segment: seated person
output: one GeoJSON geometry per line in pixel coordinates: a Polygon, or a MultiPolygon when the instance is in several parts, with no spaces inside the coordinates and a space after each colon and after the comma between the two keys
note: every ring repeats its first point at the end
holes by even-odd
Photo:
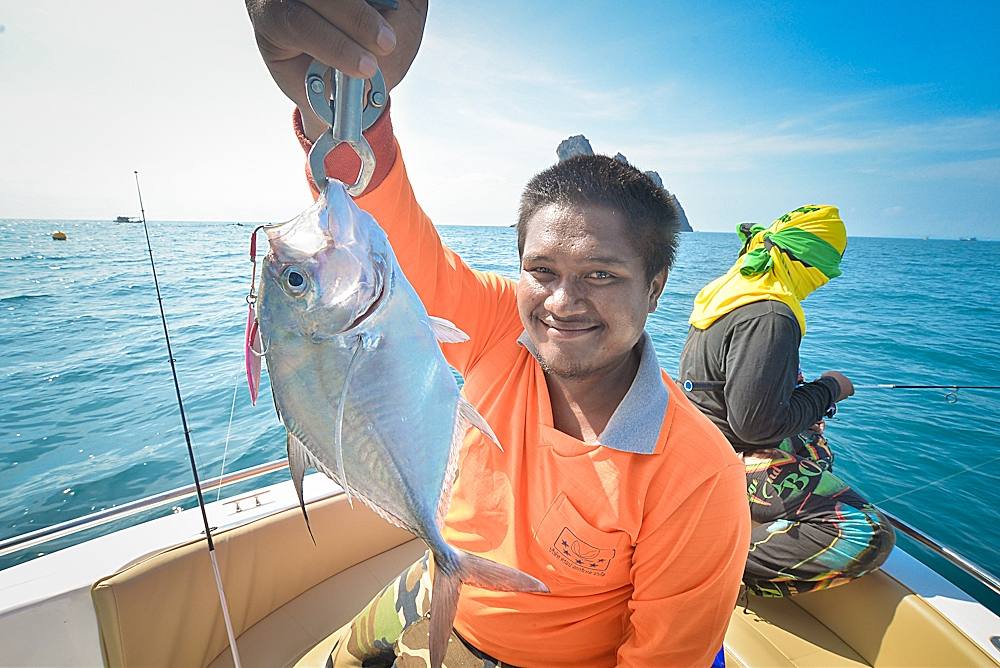
{"type": "Polygon", "coordinates": [[[853,385],[845,375],[830,370],[813,382],[803,383],[799,370],[799,346],[807,325],[800,301],[840,273],[839,265],[848,240],[837,209],[831,206],[805,206],[780,217],[770,228],[744,223],[737,229],[744,246],[734,267],[698,292],[680,362],[680,379],[707,382],[707,389],[692,391],[689,396],[729,440],[746,464],[747,492],[754,528],[743,582],[751,593],[775,597],[813,591],[842,584],[881,566],[894,546],[894,531],[878,510],[832,473],[833,455],[823,434],[823,418],[836,403],[854,394],[853,385]]]}
{"type": "MultiPolygon", "coordinates": [[[[677,246],[678,212],[675,204],[640,171],[602,155],[577,158],[549,168],[532,179],[524,190],[516,228],[521,271],[517,281],[472,269],[444,245],[413,194],[387,111],[366,134],[378,161],[369,189],[356,201],[384,226],[400,265],[430,314],[448,319],[470,336],[469,342],[442,346],[447,359],[465,378],[463,393],[492,426],[504,450],[485,444],[479,431],[467,435],[442,533],[452,546],[525,571],[548,585],[550,594],[497,592],[466,585],[462,588],[451,646],[460,646],[486,666],[604,667],[619,666],[709,666],[719,649],[737,596],[750,535],[742,464],[722,436],[661,369],[644,322],[659,300],[677,246]]],[[[298,104],[300,138],[307,148],[324,127],[305,102],[303,76],[312,56],[355,76],[371,76],[367,54],[377,54],[389,89],[399,81],[416,52],[423,29],[421,3],[403,3],[384,17],[360,1],[316,5],[316,12],[281,2],[248,2],[258,44],[275,81],[298,104]]],[[[403,632],[419,623],[429,608],[433,562],[424,557],[391,583],[346,627],[327,664],[337,667],[426,665],[426,651],[403,632]]],[[[359,165],[349,146],[340,146],[327,157],[327,173],[353,183],[359,165]]]]}

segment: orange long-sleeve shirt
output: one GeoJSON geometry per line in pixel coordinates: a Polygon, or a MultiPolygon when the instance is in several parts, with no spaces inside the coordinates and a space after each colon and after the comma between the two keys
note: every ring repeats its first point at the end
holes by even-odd
{"type": "MultiPolygon", "coordinates": [[[[736,598],[749,543],[749,518],[743,466],[721,434],[691,403],[660,368],[647,336],[635,381],[600,438],[602,445],[588,444],[555,429],[545,376],[525,337],[516,306],[514,281],[470,268],[442,243],[432,224],[416,202],[387,118],[371,130],[381,165],[371,188],[356,201],[385,228],[400,265],[431,314],[451,321],[470,336],[468,343],[443,345],[446,358],[465,378],[463,393],[489,422],[505,449],[501,452],[473,429],[466,438],[443,535],[453,546],[520,569],[546,583],[552,592],[546,595],[497,592],[466,586],[462,590],[454,627],[470,643],[503,661],[524,667],[708,666],[720,646],[736,598]]],[[[328,172],[352,180],[356,173],[342,155],[328,159],[328,172]]]]}

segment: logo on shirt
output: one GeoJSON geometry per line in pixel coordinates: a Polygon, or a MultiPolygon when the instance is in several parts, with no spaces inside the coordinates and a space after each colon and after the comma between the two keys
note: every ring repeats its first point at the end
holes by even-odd
{"type": "Polygon", "coordinates": [[[590,544],[582,540],[568,527],[564,527],[549,551],[572,569],[591,575],[604,576],[610,565],[616,553],[614,548],[601,548],[590,544]]]}

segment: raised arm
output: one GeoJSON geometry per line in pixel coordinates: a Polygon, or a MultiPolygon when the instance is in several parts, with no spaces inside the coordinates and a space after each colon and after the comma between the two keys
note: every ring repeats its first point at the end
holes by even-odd
{"type": "MultiPolygon", "coordinates": [[[[470,336],[470,343],[444,346],[449,362],[464,373],[497,334],[516,327],[517,318],[511,281],[472,270],[457,255],[443,245],[433,225],[416,202],[392,130],[389,110],[364,134],[376,155],[376,170],[369,187],[356,202],[373,215],[387,233],[401,267],[431,315],[448,319],[470,336]]],[[[298,138],[307,151],[315,137],[327,128],[311,113],[303,84],[306,70],[313,58],[352,75],[371,76],[365,64],[372,53],[378,54],[387,88],[391,89],[407,71],[421,41],[427,2],[400,2],[400,8],[382,16],[362,0],[282,2],[271,0],[248,0],[247,5],[260,51],[276,83],[296,105],[295,123],[298,138]],[[387,48],[392,40],[398,41],[394,49],[387,48]],[[385,37],[386,31],[395,35],[391,41],[385,37]]],[[[358,173],[359,161],[351,148],[343,144],[326,156],[327,175],[351,183],[358,173]]]]}

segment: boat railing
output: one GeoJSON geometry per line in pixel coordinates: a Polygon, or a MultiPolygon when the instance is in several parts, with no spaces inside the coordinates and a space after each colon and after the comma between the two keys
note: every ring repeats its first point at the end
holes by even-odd
{"type": "MultiPolygon", "coordinates": [[[[0,540],[0,558],[7,555],[160,507],[176,502],[195,497],[197,493],[194,483],[185,486],[142,498],[43,528],[8,538],[0,540]]],[[[259,465],[203,481],[201,485],[203,492],[208,492],[259,477],[288,467],[287,458],[259,465]]]]}
{"type": "Polygon", "coordinates": [[[936,541],[917,529],[882,508],[878,510],[885,516],[896,529],[916,541],[970,575],[980,583],[992,591],[996,595],[1000,596],[1000,581],[992,574],[946,546],[936,541]]]}
{"type": "MultiPolygon", "coordinates": [[[[198,492],[193,484],[149,496],[30,532],[0,540],[0,557],[90,529],[172,503],[195,497],[198,492]]],[[[900,531],[968,574],[995,594],[1000,596],[1000,581],[994,575],[890,513],[880,508],[884,516],[900,531]]],[[[205,492],[216,490],[287,468],[288,459],[281,459],[203,481],[202,488],[205,492]]]]}

